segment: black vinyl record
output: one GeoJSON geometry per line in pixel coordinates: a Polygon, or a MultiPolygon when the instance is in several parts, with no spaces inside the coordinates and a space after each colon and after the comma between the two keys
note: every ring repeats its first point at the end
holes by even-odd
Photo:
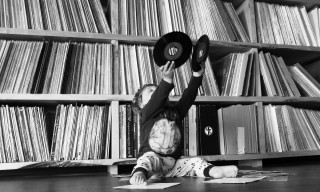
{"type": "Polygon", "coordinates": [[[192,70],[196,72],[200,70],[201,68],[200,64],[207,59],[209,52],[209,39],[207,35],[202,35],[198,40],[195,46],[192,56],[192,63],[191,61],[192,66],[192,70]]]}
{"type": "Polygon", "coordinates": [[[189,36],[186,34],[182,32],[178,32],[174,31],[176,32],[171,32],[166,34],[159,39],[156,43],[154,47],[153,54],[154,60],[155,62],[159,67],[164,65],[169,61],[175,61],[175,68],[177,68],[184,64],[189,58],[192,50],[192,42],[189,36]]]}

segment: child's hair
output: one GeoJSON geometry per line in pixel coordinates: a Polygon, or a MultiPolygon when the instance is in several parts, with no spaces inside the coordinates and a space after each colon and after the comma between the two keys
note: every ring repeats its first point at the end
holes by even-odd
{"type": "Polygon", "coordinates": [[[135,94],[131,104],[133,112],[136,114],[140,114],[141,109],[140,106],[140,105],[142,101],[142,92],[143,92],[145,88],[152,86],[158,86],[155,84],[146,84],[144,85],[138,89],[138,90],[135,94]]]}

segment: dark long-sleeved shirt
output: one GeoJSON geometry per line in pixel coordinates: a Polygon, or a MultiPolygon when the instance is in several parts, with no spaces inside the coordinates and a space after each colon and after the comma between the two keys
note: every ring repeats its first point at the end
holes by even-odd
{"type": "Polygon", "coordinates": [[[198,89],[202,82],[202,76],[198,77],[191,77],[188,87],[181,96],[180,100],[172,105],[168,105],[168,97],[174,85],[162,80],[157,88],[152,95],[149,101],[142,110],[141,115],[141,121],[140,140],[141,146],[138,154],[138,158],[148,151],[153,151],[162,156],[169,156],[178,159],[182,154],[182,144],[183,132],[182,121],[189,109],[192,105],[197,95],[198,89]]]}

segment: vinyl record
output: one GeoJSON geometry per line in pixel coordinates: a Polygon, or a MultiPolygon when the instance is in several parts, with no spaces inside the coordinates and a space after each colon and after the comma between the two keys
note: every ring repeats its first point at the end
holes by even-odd
{"type": "Polygon", "coordinates": [[[191,61],[192,66],[192,70],[196,72],[200,70],[201,68],[200,64],[207,59],[209,52],[209,39],[207,35],[202,35],[198,40],[195,46],[192,56],[192,63],[191,61]]]}
{"type": "Polygon", "coordinates": [[[161,37],[156,43],[154,47],[153,54],[154,60],[155,62],[159,67],[164,65],[169,61],[175,61],[175,68],[177,68],[184,64],[189,58],[191,53],[192,47],[192,42],[189,36],[186,34],[182,32],[170,32],[161,37]]]}

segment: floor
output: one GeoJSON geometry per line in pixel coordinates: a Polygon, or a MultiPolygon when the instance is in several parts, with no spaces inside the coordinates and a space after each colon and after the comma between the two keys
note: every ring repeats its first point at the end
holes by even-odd
{"type": "MultiPolygon", "coordinates": [[[[281,179],[277,181],[271,181],[271,178],[251,183],[243,184],[205,184],[200,182],[204,180],[204,178],[187,177],[177,178],[168,178],[156,181],[157,182],[180,182],[181,184],[166,189],[165,192],[181,191],[179,192],[186,191],[194,192],[201,191],[206,191],[245,192],[255,191],[268,192],[313,192],[320,192],[320,161],[302,161],[298,160],[298,162],[290,163],[283,162],[277,165],[265,166],[262,168],[252,168],[255,169],[269,171],[269,170],[282,171],[290,175],[286,179],[281,179]]],[[[45,169],[42,169],[41,173],[14,175],[15,174],[0,173],[0,192],[7,192],[71,192],[75,191],[80,192],[96,192],[119,191],[142,191],[140,190],[132,190],[114,189],[113,187],[129,184],[127,178],[114,177],[100,171],[96,171],[89,173],[82,173],[78,171],[80,173],[66,173],[66,171],[58,172],[47,174],[45,169]]],[[[155,191],[153,190],[142,190],[145,191],[155,191]]],[[[243,170],[248,168],[239,168],[243,170]]]]}

